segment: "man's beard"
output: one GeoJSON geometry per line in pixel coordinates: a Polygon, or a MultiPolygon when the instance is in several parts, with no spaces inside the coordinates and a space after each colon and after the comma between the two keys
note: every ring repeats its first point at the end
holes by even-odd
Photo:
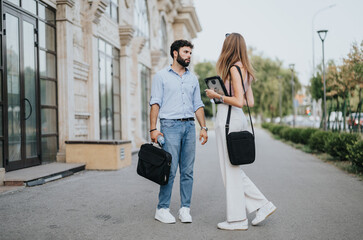
{"type": "Polygon", "coordinates": [[[191,61],[187,62],[179,55],[179,52],[177,58],[178,59],[176,59],[179,64],[184,67],[188,67],[190,62],[191,61]]]}

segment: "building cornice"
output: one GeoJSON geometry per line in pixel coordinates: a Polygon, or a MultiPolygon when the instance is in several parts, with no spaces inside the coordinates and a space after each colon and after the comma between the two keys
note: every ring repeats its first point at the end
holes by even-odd
{"type": "Polygon", "coordinates": [[[202,30],[202,28],[194,7],[190,6],[186,7],[183,7],[178,10],[178,14],[182,15],[184,14],[188,14],[190,16],[192,23],[194,26],[197,32],[201,32],[202,30]]]}
{"type": "Polygon", "coordinates": [[[159,50],[154,50],[152,51],[151,52],[151,63],[153,67],[157,66],[158,65],[162,55],[162,52],[159,50]]]}
{"type": "Polygon", "coordinates": [[[177,16],[174,19],[174,23],[179,23],[184,24],[190,34],[192,38],[196,38],[197,37],[197,33],[201,31],[202,29],[200,23],[196,14],[195,9],[194,7],[184,7],[180,9],[179,8],[177,16]]]}
{"type": "Polygon", "coordinates": [[[106,10],[106,9],[109,4],[109,0],[88,0],[88,4],[90,5],[89,16],[91,21],[96,24],[99,24],[100,20],[100,19],[106,10]]]}
{"type": "Polygon", "coordinates": [[[131,41],[133,37],[134,31],[135,31],[133,27],[130,25],[119,26],[119,34],[121,46],[128,46],[131,41]]]}
{"type": "Polygon", "coordinates": [[[62,5],[66,4],[67,5],[71,8],[74,6],[75,2],[74,0],[58,0],[56,1],[57,5],[62,5]]]}

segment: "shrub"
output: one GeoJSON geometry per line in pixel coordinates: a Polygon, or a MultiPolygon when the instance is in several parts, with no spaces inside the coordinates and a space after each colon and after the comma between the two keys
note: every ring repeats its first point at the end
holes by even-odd
{"type": "Polygon", "coordinates": [[[301,131],[301,143],[303,144],[307,144],[312,134],[316,132],[317,131],[319,130],[315,128],[306,128],[301,131]]]}
{"type": "Polygon", "coordinates": [[[334,157],[338,157],[341,161],[347,160],[349,152],[347,147],[350,145],[354,145],[358,140],[359,139],[359,135],[355,134],[345,133],[334,133],[329,136],[329,137],[326,142],[325,148],[327,152],[328,153],[332,156],[334,157]]]}
{"type": "Polygon", "coordinates": [[[281,137],[279,138],[283,138],[282,135],[283,130],[285,129],[289,129],[291,127],[287,126],[283,126],[278,132],[277,134],[281,137]]]}
{"type": "Polygon", "coordinates": [[[359,140],[361,141],[357,141],[355,144],[347,146],[348,150],[348,159],[356,169],[359,172],[363,173],[363,140],[359,140]]]}
{"type": "Polygon", "coordinates": [[[264,122],[264,123],[261,124],[262,128],[269,129],[269,123],[264,122]]]}
{"type": "Polygon", "coordinates": [[[352,164],[356,169],[358,171],[363,173],[363,140],[362,140],[355,142],[355,144],[347,146],[348,152],[348,160],[352,162],[352,164]]]}
{"type": "Polygon", "coordinates": [[[334,157],[338,157],[338,149],[341,147],[338,145],[342,144],[340,143],[339,134],[338,132],[333,132],[335,133],[330,134],[327,138],[325,142],[325,144],[324,148],[327,153],[334,157]]]}
{"type": "Polygon", "coordinates": [[[302,143],[302,133],[304,129],[302,128],[293,128],[290,133],[290,140],[295,143],[302,143]]]}
{"type": "Polygon", "coordinates": [[[325,152],[325,143],[327,139],[332,133],[332,132],[320,130],[319,130],[312,134],[308,142],[309,147],[314,150],[320,151],[321,152],[325,152]]]}
{"type": "Polygon", "coordinates": [[[282,127],[280,134],[281,138],[285,139],[286,140],[290,140],[290,139],[292,128],[288,127],[284,127],[283,129],[282,127]]]}
{"type": "Polygon", "coordinates": [[[271,128],[271,132],[274,134],[279,135],[279,131],[280,132],[283,127],[284,129],[284,126],[280,125],[275,125],[271,128]]]}

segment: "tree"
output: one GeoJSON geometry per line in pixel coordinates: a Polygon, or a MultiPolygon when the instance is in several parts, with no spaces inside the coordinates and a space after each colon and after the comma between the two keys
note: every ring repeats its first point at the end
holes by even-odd
{"type": "MultiPolygon", "coordinates": [[[[357,110],[361,112],[362,100],[363,76],[363,41],[362,41],[359,48],[358,43],[353,43],[352,46],[350,53],[348,54],[348,58],[344,59],[343,60],[345,68],[345,77],[349,83],[350,89],[351,90],[355,88],[358,88],[358,103],[357,110]]],[[[358,124],[358,132],[360,132],[360,124],[358,124]]],[[[352,95],[355,91],[351,91],[352,95]]]]}
{"type": "Polygon", "coordinates": [[[213,62],[200,62],[202,63],[197,63],[194,67],[194,71],[195,71],[198,77],[200,88],[201,97],[203,102],[205,106],[205,113],[206,117],[213,117],[212,104],[210,100],[206,95],[205,92],[206,87],[207,88],[206,84],[204,81],[205,78],[218,75],[216,74],[215,63],[213,62]]]}
{"type": "MultiPolygon", "coordinates": [[[[251,108],[252,113],[254,113],[263,117],[275,117],[279,116],[279,105],[280,95],[281,93],[282,105],[282,115],[292,114],[291,77],[291,70],[281,67],[283,63],[279,59],[274,60],[258,55],[254,54],[253,50],[249,49],[250,60],[255,70],[255,74],[256,80],[253,84],[253,90],[255,103],[253,108],[251,108]]],[[[205,94],[206,85],[204,81],[205,78],[217,75],[214,62],[203,62],[195,65],[194,70],[198,76],[201,92],[202,100],[205,105],[205,113],[207,117],[212,117],[212,105],[209,98],[205,94]]],[[[294,87],[296,92],[301,89],[301,85],[294,71],[294,87]]]]}
{"type": "MultiPolygon", "coordinates": [[[[282,63],[279,59],[272,60],[261,55],[255,55],[251,51],[251,61],[256,73],[256,81],[253,86],[253,89],[255,101],[255,105],[253,111],[263,117],[275,117],[279,116],[279,99],[281,93],[282,105],[282,115],[292,114],[291,77],[291,70],[282,68],[282,63]]],[[[294,72],[294,87],[296,92],[302,87],[298,80],[294,72]]]]}
{"type": "Polygon", "coordinates": [[[310,80],[310,86],[309,90],[313,99],[315,99],[317,102],[320,98],[321,100],[323,97],[324,92],[323,91],[323,85],[322,76],[320,72],[317,72],[317,75],[312,77],[310,80]]]}

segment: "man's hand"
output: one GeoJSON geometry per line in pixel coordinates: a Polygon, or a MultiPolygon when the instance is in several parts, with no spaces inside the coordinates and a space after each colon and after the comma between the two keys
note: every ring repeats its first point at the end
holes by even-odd
{"type": "Polygon", "coordinates": [[[200,140],[201,142],[203,137],[203,142],[200,144],[203,145],[208,141],[208,135],[206,130],[205,129],[201,129],[200,132],[199,142],[200,140]]]}
{"type": "Polygon", "coordinates": [[[151,132],[150,135],[151,141],[157,143],[157,137],[160,135],[164,136],[163,135],[160,131],[156,130],[155,130],[151,132]]]}

